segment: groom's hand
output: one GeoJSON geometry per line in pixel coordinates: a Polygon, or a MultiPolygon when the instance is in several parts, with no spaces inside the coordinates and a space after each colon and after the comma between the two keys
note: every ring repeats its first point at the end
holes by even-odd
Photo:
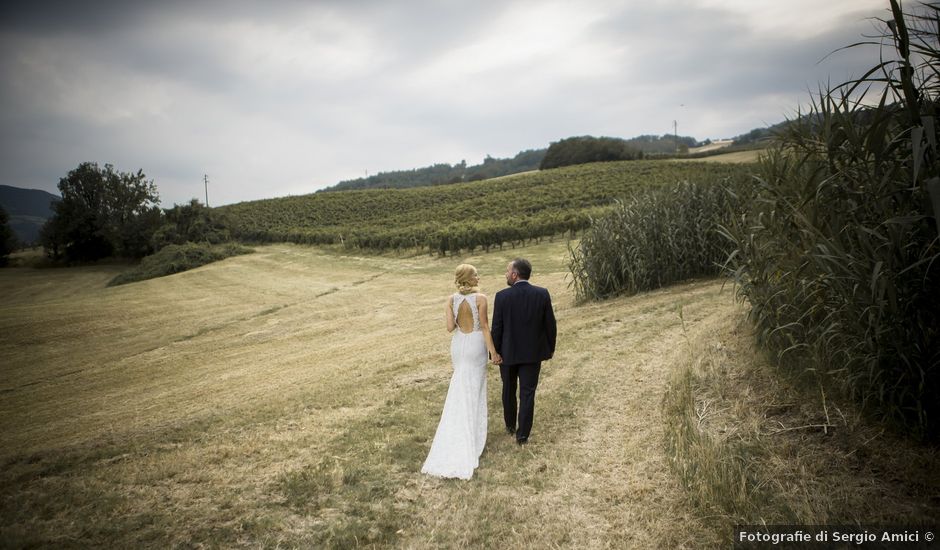
{"type": "Polygon", "coordinates": [[[498,354],[494,354],[491,358],[491,360],[494,364],[499,365],[502,363],[502,359],[500,355],[497,353],[498,354]]]}

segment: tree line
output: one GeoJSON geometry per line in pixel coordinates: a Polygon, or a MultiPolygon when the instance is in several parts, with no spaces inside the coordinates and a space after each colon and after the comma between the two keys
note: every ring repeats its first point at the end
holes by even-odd
{"type": "Polygon", "coordinates": [[[17,248],[17,240],[9,223],[9,216],[4,208],[0,205],[0,266],[7,266],[10,254],[17,248]]]}
{"type": "Polygon", "coordinates": [[[194,199],[188,204],[164,210],[159,207],[159,195],[152,180],[148,180],[142,170],[135,172],[118,172],[109,163],[101,167],[95,162],[84,162],[59,180],[58,188],[63,199],[52,204],[53,214],[40,231],[40,242],[50,259],[72,263],[92,261],[108,257],[139,258],[152,254],[167,245],[192,242],[221,243],[231,239],[228,223],[221,214],[214,212],[194,199]]]}
{"type": "MultiPolygon", "coordinates": [[[[690,148],[701,144],[695,137],[670,134],[657,135],[642,135],[627,139],[620,138],[584,136],[568,138],[552,144],[547,148],[522,151],[511,158],[494,158],[488,155],[481,164],[470,165],[464,160],[457,164],[439,163],[426,167],[408,170],[381,172],[370,176],[342,181],[317,192],[347,191],[351,190],[405,188],[453,184],[483,180],[508,175],[542,169],[593,162],[625,160],[670,156],[679,153],[687,153],[690,148]],[[546,161],[546,156],[554,157],[546,161]]],[[[753,141],[753,134],[766,133],[766,129],[757,129],[741,138],[753,141]]]]}
{"type": "Polygon", "coordinates": [[[319,191],[323,192],[365,189],[404,188],[450,184],[488,179],[538,169],[546,149],[523,151],[511,158],[499,159],[488,155],[481,164],[468,166],[465,160],[457,164],[440,163],[427,167],[408,170],[383,172],[367,177],[344,181],[319,191]]]}

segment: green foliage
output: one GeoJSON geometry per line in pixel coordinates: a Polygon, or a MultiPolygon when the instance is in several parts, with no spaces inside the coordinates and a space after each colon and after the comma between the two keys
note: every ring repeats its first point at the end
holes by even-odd
{"type": "Polygon", "coordinates": [[[320,192],[367,189],[407,188],[458,183],[468,181],[476,181],[538,169],[546,149],[521,151],[514,158],[500,159],[487,156],[482,164],[468,166],[466,161],[453,165],[441,163],[429,167],[410,170],[383,172],[365,178],[343,181],[320,192]]]}
{"type": "Polygon", "coordinates": [[[152,251],[151,237],[161,222],[161,212],[157,205],[159,201],[156,189],[152,181],[147,181],[142,171],[135,173],[117,173],[109,163],[102,169],[95,163],[85,162],[61,179],[58,186],[63,199],[53,205],[55,213],[41,231],[40,240],[49,255],[56,258],[63,254],[68,261],[94,260],[113,255],[125,257],[141,257],[152,251]]]}
{"type": "Polygon", "coordinates": [[[581,230],[588,226],[589,219],[612,209],[614,198],[628,196],[638,189],[695,178],[719,179],[745,174],[747,169],[739,165],[638,161],[614,163],[597,163],[480,182],[410,189],[371,190],[316,194],[242,203],[215,208],[228,215],[236,228],[234,236],[245,241],[264,242],[286,241],[310,244],[337,244],[352,248],[378,250],[424,249],[431,253],[445,254],[459,251],[522,244],[526,241],[581,230]]]}
{"type": "Polygon", "coordinates": [[[630,147],[645,154],[657,156],[674,154],[678,151],[687,150],[698,145],[698,141],[693,137],[689,136],[677,136],[674,134],[665,134],[661,136],[651,135],[643,135],[625,140],[625,143],[630,147]]]}
{"type": "Polygon", "coordinates": [[[595,220],[571,253],[570,268],[578,300],[602,299],[621,294],[631,294],[660,287],[691,278],[719,274],[729,251],[728,244],[717,231],[719,224],[727,222],[741,207],[740,193],[746,193],[750,185],[750,177],[744,171],[733,178],[715,178],[708,180],[701,176],[696,183],[685,181],[675,185],[647,189],[620,203],[612,212],[595,220]],[[727,186],[735,187],[739,193],[728,192],[727,186]]]}
{"type": "Polygon", "coordinates": [[[190,242],[218,244],[231,240],[230,224],[225,215],[202,204],[196,199],[192,199],[189,204],[177,205],[170,209],[164,210],[165,223],[156,231],[153,237],[153,247],[158,250],[169,244],[181,245],[190,242]]]}
{"type": "Polygon", "coordinates": [[[740,146],[764,144],[774,141],[776,135],[786,130],[786,127],[792,122],[788,121],[784,121],[768,127],[756,128],[744,134],[733,137],[734,146],[740,146]]]}
{"type": "Polygon", "coordinates": [[[171,244],[166,246],[156,253],[144,258],[136,268],[120,274],[109,282],[108,286],[114,286],[168,275],[181,272],[237,255],[251,253],[252,249],[233,243],[218,245],[213,245],[202,243],[187,243],[182,245],[171,244]]]}
{"type": "Polygon", "coordinates": [[[3,207],[0,207],[0,266],[4,266],[8,264],[9,255],[16,249],[16,240],[9,222],[9,215],[3,207]]]}
{"type": "Polygon", "coordinates": [[[940,205],[940,169],[937,109],[940,98],[940,58],[937,21],[940,7],[925,5],[921,14],[902,14],[899,5],[892,0],[893,20],[884,22],[884,43],[893,43],[898,57],[882,61],[861,79],[819,94],[808,114],[788,124],[780,134],[780,146],[761,164],[760,193],[751,210],[725,230],[736,246],[729,265],[742,295],[752,303],[752,316],[764,341],[775,350],[780,362],[827,386],[835,386],[883,416],[895,420],[921,436],[940,438],[940,288],[940,245],[937,216],[940,205]],[[865,96],[877,93],[874,102],[865,96]]]}
{"type": "Polygon", "coordinates": [[[643,154],[622,139],[607,137],[597,138],[590,136],[568,138],[552,143],[540,165],[542,170],[567,166],[597,162],[604,162],[641,159],[643,154]]]}

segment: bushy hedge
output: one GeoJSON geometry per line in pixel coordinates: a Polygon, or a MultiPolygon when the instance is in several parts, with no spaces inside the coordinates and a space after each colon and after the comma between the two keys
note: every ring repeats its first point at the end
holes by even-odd
{"type": "Polygon", "coordinates": [[[114,286],[168,275],[181,272],[232,256],[251,253],[252,249],[233,243],[214,245],[202,243],[188,243],[181,245],[170,245],[166,246],[156,253],[143,259],[137,267],[121,274],[110,281],[108,286],[114,286]]]}
{"type": "Polygon", "coordinates": [[[599,162],[643,159],[643,153],[630,145],[623,139],[607,137],[580,136],[564,139],[551,144],[540,165],[542,170],[567,166],[599,162]]]}
{"type": "Polygon", "coordinates": [[[164,223],[154,234],[152,240],[154,248],[158,250],[169,244],[181,245],[189,242],[196,243],[221,244],[232,240],[231,222],[225,214],[217,209],[212,209],[202,204],[196,199],[192,199],[188,204],[176,205],[172,208],[164,210],[164,223]]]}

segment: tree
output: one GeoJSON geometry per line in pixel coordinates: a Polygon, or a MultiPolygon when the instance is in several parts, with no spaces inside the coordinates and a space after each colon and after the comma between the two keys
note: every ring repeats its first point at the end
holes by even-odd
{"type": "Polygon", "coordinates": [[[4,266],[7,264],[9,255],[13,252],[16,247],[16,239],[12,230],[9,224],[9,218],[8,214],[4,208],[0,205],[0,266],[4,266]]]}
{"type": "Polygon", "coordinates": [[[55,258],[63,254],[68,261],[94,260],[109,256],[142,257],[152,252],[152,236],[161,223],[162,214],[158,206],[159,200],[155,185],[139,170],[135,173],[117,173],[109,163],[102,169],[96,163],[84,162],[61,179],[58,186],[63,199],[54,205],[55,214],[42,229],[41,241],[48,254],[55,258]]]}
{"type": "Polygon", "coordinates": [[[551,144],[539,167],[541,170],[585,163],[627,160],[633,160],[642,158],[642,153],[630,145],[624,139],[605,137],[582,136],[565,139],[551,144]]]}
{"type": "Polygon", "coordinates": [[[182,245],[188,242],[205,242],[211,244],[217,244],[230,241],[231,235],[228,228],[230,224],[227,217],[217,211],[213,210],[202,204],[196,199],[192,199],[188,205],[176,205],[172,208],[165,210],[165,222],[153,236],[153,242],[154,248],[159,249],[170,244],[182,245]]]}

